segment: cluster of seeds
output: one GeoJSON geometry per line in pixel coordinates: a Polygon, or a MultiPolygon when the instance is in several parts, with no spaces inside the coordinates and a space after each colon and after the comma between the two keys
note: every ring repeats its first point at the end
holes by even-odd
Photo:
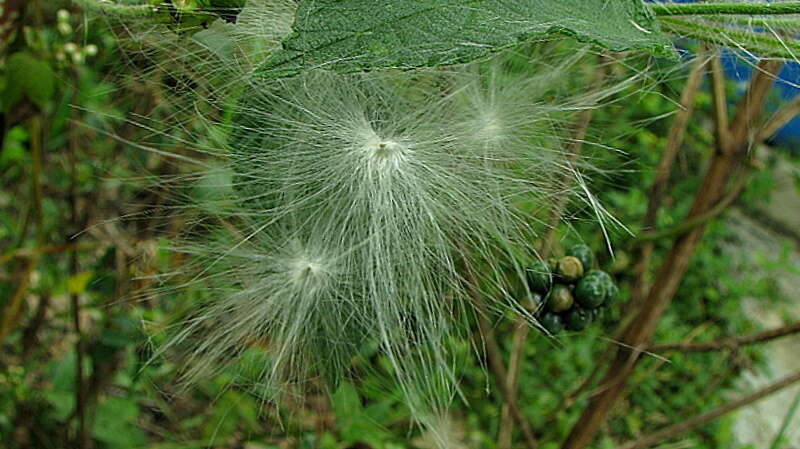
{"type": "Polygon", "coordinates": [[[580,244],[570,247],[566,252],[566,257],[534,262],[527,270],[527,286],[530,294],[525,302],[526,309],[535,314],[543,328],[554,335],[565,329],[576,331],[584,330],[595,320],[599,318],[605,309],[613,305],[618,295],[618,289],[608,272],[592,268],[594,264],[594,255],[587,245],[580,244]]]}

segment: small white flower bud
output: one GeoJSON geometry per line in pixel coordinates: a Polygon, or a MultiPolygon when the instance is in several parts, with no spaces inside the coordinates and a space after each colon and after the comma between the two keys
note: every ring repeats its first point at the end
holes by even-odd
{"type": "Polygon", "coordinates": [[[79,52],[79,48],[77,44],[71,42],[64,44],[63,48],[66,53],[70,54],[74,54],[79,52]]]}
{"type": "Polygon", "coordinates": [[[83,53],[77,52],[73,53],[72,54],[72,61],[76,64],[82,64],[85,60],[83,53]]]}
{"type": "Polygon", "coordinates": [[[93,44],[88,44],[84,49],[84,54],[88,56],[95,56],[98,52],[98,48],[97,46],[93,44]]]}
{"type": "Polygon", "coordinates": [[[65,22],[59,22],[57,26],[58,31],[63,35],[68,35],[72,33],[73,29],[71,25],[69,23],[65,22]]]}

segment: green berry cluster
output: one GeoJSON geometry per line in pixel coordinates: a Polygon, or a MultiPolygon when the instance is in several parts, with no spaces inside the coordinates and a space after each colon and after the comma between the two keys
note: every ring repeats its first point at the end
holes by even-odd
{"type": "Polygon", "coordinates": [[[551,334],[555,335],[565,329],[576,331],[585,329],[602,314],[604,309],[612,305],[616,299],[619,291],[611,276],[604,271],[592,268],[594,264],[594,255],[587,245],[579,244],[569,248],[563,258],[535,262],[527,268],[527,280],[532,302],[525,307],[536,313],[540,324],[551,334]]]}

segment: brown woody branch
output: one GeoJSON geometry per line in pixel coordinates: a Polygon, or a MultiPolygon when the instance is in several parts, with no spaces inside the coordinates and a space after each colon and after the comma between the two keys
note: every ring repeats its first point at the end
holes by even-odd
{"type": "MultiPolygon", "coordinates": [[[[676,113],[668,133],[667,141],[656,169],[656,175],[648,193],[649,200],[647,210],[643,222],[643,230],[648,231],[655,229],[657,215],[668,187],[668,183],[674,163],[684,140],[686,130],[694,109],[695,98],[705,73],[707,60],[701,54],[694,63],[682,92],[679,104],[681,109],[676,113]]],[[[635,309],[644,298],[648,287],[647,276],[654,247],[653,243],[646,243],[640,247],[638,262],[634,268],[634,280],[629,308],[635,309]]]]}
{"type": "MultiPolygon", "coordinates": [[[[724,212],[740,195],[746,186],[748,178],[747,173],[741,173],[736,186],[721,200],[712,208],[705,212],[690,219],[684,221],[675,227],[659,231],[643,233],[636,237],[636,241],[650,242],[664,238],[682,235],[699,226],[703,225],[712,220],[724,212]]],[[[645,243],[648,246],[653,244],[645,243]]]]}
{"type": "MultiPolygon", "coordinates": [[[[600,387],[600,393],[593,397],[570,433],[562,449],[583,449],[589,445],[605,420],[612,407],[625,393],[625,387],[644,349],[648,346],[661,317],[671,302],[689,266],[691,259],[705,228],[705,224],[701,224],[687,233],[678,236],[657,273],[656,279],[648,294],[645,304],[637,310],[635,317],[622,335],[621,344],[600,387]]],[[[712,208],[723,196],[728,182],[746,159],[750,145],[750,125],[756,121],[763,108],[764,102],[782,63],[775,61],[762,61],[745,94],[740,102],[729,133],[730,141],[719,145],[696,193],[687,219],[695,218],[712,208]]]]}
{"type": "MultiPolygon", "coordinates": [[[[519,374],[524,358],[525,343],[530,332],[530,324],[520,319],[515,328],[512,339],[512,348],[508,366],[508,376],[503,378],[506,384],[510,395],[517,397],[519,374]]],[[[591,122],[593,109],[587,107],[579,112],[572,126],[571,141],[566,150],[567,156],[567,165],[573,165],[579,156],[591,122]]],[[[567,205],[567,195],[560,195],[550,211],[547,224],[548,229],[538,249],[539,257],[545,260],[551,254],[556,236],[557,227],[563,216],[567,205]]],[[[507,449],[511,447],[513,421],[507,418],[511,409],[505,406],[501,410],[501,416],[498,435],[498,449],[507,449]]],[[[604,61],[600,61],[595,69],[586,79],[588,86],[598,86],[602,84],[606,76],[607,67],[604,61]]],[[[569,180],[566,175],[559,181],[566,184],[569,180]]]]}
{"type": "Polygon", "coordinates": [[[41,255],[74,251],[88,250],[97,248],[99,244],[92,244],[86,243],[84,244],[70,244],[52,245],[36,248],[20,248],[1,255],[0,256],[0,265],[1,265],[15,258],[28,258],[41,255]]]}
{"type": "Polygon", "coordinates": [[[708,412],[697,415],[685,421],[673,425],[659,431],[653,433],[631,443],[619,447],[618,449],[643,449],[664,441],[678,436],[688,431],[710,422],[728,413],[744,406],[748,405],[774,393],[792,385],[800,380],[800,372],[796,372],[772,384],[746,396],[714,409],[708,412]]]}
{"type": "Polygon", "coordinates": [[[502,361],[501,351],[494,336],[494,333],[491,325],[482,314],[482,310],[477,313],[480,332],[482,335],[489,368],[495,378],[511,415],[514,420],[521,430],[526,443],[529,449],[537,449],[538,443],[529,424],[519,408],[516,394],[512,394],[505,380],[508,375],[502,361]]]}
{"type": "Polygon", "coordinates": [[[672,351],[685,352],[708,352],[729,349],[735,349],[744,346],[766,342],[783,337],[795,334],[800,333],[800,322],[770,330],[746,336],[738,337],[731,337],[716,341],[701,343],[682,343],[662,344],[650,346],[646,351],[654,353],[660,353],[672,351]]]}
{"type": "Polygon", "coordinates": [[[758,132],[758,141],[765,141],[773,135],[796,116],[800,113],[800,96],[798,96],[785,104],[768,119],[758,132]]]}
{"type": "Polygon", "coordinates": [[[480,293],[477,289],[477,279],[471,267],[467,262],[465,272],[471,287],[471,298],[477,309],[476,315],[479,326],[479,332],[476,337],[478,345],[482,345],[485,349],[488,366],[496,380],[504,400],[513,419],[521,430],[526,443],[529,449],[536,449],[538,444],[531,427],[519,408],[516,394],[511,392],[506,381],[508,375],[502,360],[502,352],[495,337],[493,328],[484,315],[485,309],[480,293]]]}

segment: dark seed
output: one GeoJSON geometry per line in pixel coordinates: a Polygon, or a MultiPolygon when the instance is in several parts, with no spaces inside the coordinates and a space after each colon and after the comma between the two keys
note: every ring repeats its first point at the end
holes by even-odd
{"type": "Polygon", "coordinates": [[[541,324],[543,328],[553,335],[557,334],[564,329],[564,322],[561,316],[553,313],[547,313],[539,319],[539,323],[541,324]]]}

